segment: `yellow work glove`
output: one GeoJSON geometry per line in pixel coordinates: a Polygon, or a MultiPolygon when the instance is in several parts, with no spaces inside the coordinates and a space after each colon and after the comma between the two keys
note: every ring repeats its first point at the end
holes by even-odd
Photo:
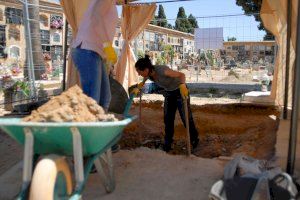
{"type": "Polygon", "coordinates": [[[110,42],[105,42],[103,45],[104,48],[103,49],[104,52],[107,60],[107,62],[112,63],[110,64],[115,64],[117,61],[117,56],[115,51],[110,42]]]}
{"type": "Polygon", "coordinates": [[[142,89],[145,83],[144,81],[142,82],[140,82],[137,86],[137,88],[142,89]]]}
{"type": "Polygon", "coordinates": [[[136,97],[140,91],[143,87],[145,83],[144,81],[142,82],[141,82],[136,86],[138,87],[133,88],[131,92],[132,95],[133,93],[136,97]]]}
{"type": "Polygon", "coordinates": [[[133,88],[131,92],[131,94],[135,95],[136,97],[140,91],[141,90],[137,87],[135,88],[133,88]]]}
{"type": "Polygon", "coordinates": [[[180,84],[179,87],[181,95],[183,99],[187,99],[188,97],[189,92],[186,86],[186,84],[180,84]]]}

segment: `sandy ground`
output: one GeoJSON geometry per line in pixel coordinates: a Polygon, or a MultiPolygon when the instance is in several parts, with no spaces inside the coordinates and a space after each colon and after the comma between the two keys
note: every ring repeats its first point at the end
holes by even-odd
{"type": "MultiPolygon", "coordinates": [[[[199,96],[196,94],[192,94],[190,98],[191,98],[191,104],[193,105],[197,105],[216,104],[225,104],[236,103],[240,103],[242,99],[238,98],[211,98],[199,96]]],[[[146,102],[163,101],[164,99],[163,95],[157,94],[144,94],[143,93],[142,100],[146,102]]],[[[135,98],[134,100],[136,104],[137,103],[139,102],[139,98],[135,98]]]]}
{"type": "Polygon", "coordinates": [[[230,71],[229,69],[211,70],[207,70],[201,69],[200,73],[197,73],[196,69],[190,68],[188,69],[190,70],[183,69],[179,71],[183,72],[186,76],[186,80],[189,82],[203,82],[207,83],[211,82],[230,83],[253,83],[258,82],[253,80],[253,77],[261,77],[268,72],[264,71],[266,70],[259,70],[257,71],[248,69],[244,69],[238,68],[233,70],[233,71],[235,75],[229,73],[230,71]]]}
{"type": "Polygon", "coordinates": [[[83,198],[88,199],[96,199],[96,197],[109,200],[118,199],[138,200],[141,199],[149,200],[158,199],[185,199],[190,200],[195,199],[208,199],[209,191],[213,183],[222,177],[223,163],[217,160],[211,160],[199,158],[194,156],[189,158],[182,156],[172,156],[160,151],[144,148],[131,151],[122,151],[114,156],[116,168],[115,172],[117,184],[116,190],[111,194],[107,195],[99,187],[100,182],[97,176],[92,177],[87,186],[88,190],[84,194],[83,198]]]}
{"type": "MultiPolygon", "coordinates": [[[[96,199],[119,200],[154,200],[167,199],[180,200],[184,199],[189,200],[204,200],[208,199],[208,195],[212,184],[222,177],[224,162],[219,160],[205,159],[193,156],[189,158],[182,156],[175,156],[169,155],[159,150],[152,150],[145,148],[141,148],[131,151],[122,150],[113,155],[114,167],[116,184],[116,188],[114,192],[110,194],[106,193],[99,177],[98,174],[91,174],[89,178],[83,194],[83,199],[92,200],[96,199]]],[[[20,189],[21,183],[21,162],[6,173],[0,177],[0,199],[3,200],[13,199],[20,189]]]]}
{"type": "MultiPolygon", "coordinates": [[[[210,158],[221,156],[230,156],[236,153],[245,153],[251,156],[261,159],[270,159],[274,154],[276,139],[276,132],[278,128],[279,121],[278,117],[279,113],[274,107],[262,106],[247,104],[231,103],[229,98],[228,104],[214,104],[200,105],[208,99],[196,98],[191,100],[194,120],[200,136],[200,143],[194,154],[201,157],[210,158]]],[[[164,134],[163,111],[162,95],[154,100],[149,96],[145,96],[142,105],[142,114],[141,121],[137,120],[126,128],[122,139],[120,143],[122,148],[127,149],[133,149],[140,146],[144,146],[152,148],[161,148],[163,141],[164,134]]],[[[177,112],[175,123],[174,145],[171,154],[186,154],[186,143],[185,141],[186,131],[177,112]]],[[[131,113],[138,115],[139,111],[138,102],[133,107],[131,113]]]]}

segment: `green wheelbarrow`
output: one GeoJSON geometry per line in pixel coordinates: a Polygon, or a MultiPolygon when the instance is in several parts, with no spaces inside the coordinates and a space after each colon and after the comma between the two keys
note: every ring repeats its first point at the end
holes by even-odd
{"type": "Polygon", "coordinates": [[[135,119],[135,117],[128,117],[123,120],[115,122],[84,122],[80,123],[68,122],[61,123],[39,122],[23,122],[17,118],[4,118],[0,119],[0,127],[10,136],[18,142],[24,145],[23,181],[21,191],[17,199],[43,200],[64,199],[80,199],[86,182],[94,163],[107,192],[111,192],[115,189],[115,184],[112,161],[111,146],[117,143],[121,137],[123,128],[135,119]],[[73,187],[72,175],[69,164],[65,158],[72,155],[74,166],[75,182],[73,187]]]}

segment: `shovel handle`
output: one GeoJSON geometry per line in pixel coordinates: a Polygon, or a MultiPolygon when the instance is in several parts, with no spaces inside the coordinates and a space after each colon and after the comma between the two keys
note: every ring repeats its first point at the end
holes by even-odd
{"type": "Polygon", "coordinates": [[[187,156],[190,156],[191,154],[191,146],[190,141],[189,126],[189,122],[188,103],[187,105],[188,99],[186,98],[182,100],[184,101],[185,120],[186,130],[186,135],[187,151],[187,156]]]}

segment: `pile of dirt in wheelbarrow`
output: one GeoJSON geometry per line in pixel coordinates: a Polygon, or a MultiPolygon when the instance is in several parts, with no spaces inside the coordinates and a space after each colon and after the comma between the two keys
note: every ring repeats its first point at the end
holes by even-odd
{"type": "MultiPolygon", "coordinates": [[[[199,106],[192,105],[192,110],[195,123],[199,133],[200,143],[193,153],[197,156],[208,158],[223,156],[231,156],[236,153],[244,153],[259,159],[268,159],[274,155],[276,139],[276,133],[279,123],[279,113],[276,107],[245,104],[215,104],[199,106]]],[[[145,146],[151,148],[161,148],[163,143],[164,133],[163,106],[163,102],[159,101],[148,102],[142,102],[142,117],[141,121],[138,120],[125,128],[123,136],[120,143],[123,149],[132,149],[141,146],[145,146]]],[[[174,146],[171,154],[186,154],[186,131],[177,112],[175,122],[174,146]]],[[[135,104],[130,113],[138,115],[139,106],[135,104]]]]}
{"type": "Polygon", "coordinates": [[[84,94],[82,90],[78,86],[74,86],[69,89],[58,96],[54,97],[48,102],[34,111],[33,110],[30,116],[23,118],[23,121],[46,122],[85,122],[108,121],[119,121],[113,114],[106,114],[102,107],[98,105],[96,101],[84,94]]]}

